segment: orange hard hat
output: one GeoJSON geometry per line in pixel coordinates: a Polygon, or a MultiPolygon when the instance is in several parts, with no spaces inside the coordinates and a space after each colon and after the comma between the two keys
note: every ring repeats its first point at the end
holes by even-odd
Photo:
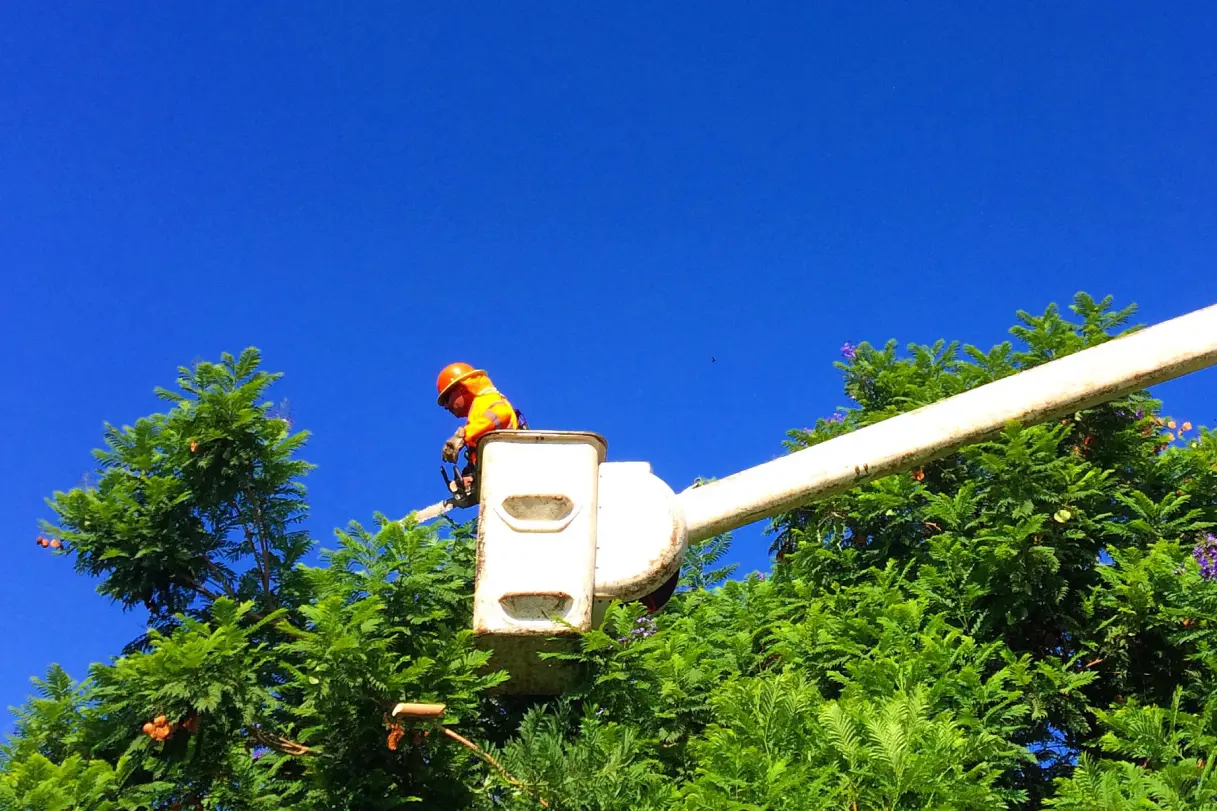
{"type": "Polygon", "coordinates": [[[451,388],[465,379],[476,374],[484,374],[484,370],[474,368],[467,363],[458,362],[447,365],[440,373],[436,382],[438,394],[437,403],[443,405],[444,400],[451,388]]]}

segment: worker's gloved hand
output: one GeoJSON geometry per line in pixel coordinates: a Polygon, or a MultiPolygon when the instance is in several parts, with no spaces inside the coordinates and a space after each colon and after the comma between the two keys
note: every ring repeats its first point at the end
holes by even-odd
{"type": "Polygon", "coordinates": [[[447,462],[455,463],[458,457],[460,451],[464,446],[464,428],[462,427],[444,443],[442,454],[442,459],[447,462]]]}

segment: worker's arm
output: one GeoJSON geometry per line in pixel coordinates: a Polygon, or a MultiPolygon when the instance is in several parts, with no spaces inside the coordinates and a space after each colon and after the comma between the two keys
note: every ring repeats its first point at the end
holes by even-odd
{"type": "Polygon", "coordinates": [[[515,410],[507,400],[499,398],[485,406],[475,402],[474,408],[470,411],[464,431],[464,443],[473,448],[482,436],[494,430],[505,430],[517,428],[515,410]]]}

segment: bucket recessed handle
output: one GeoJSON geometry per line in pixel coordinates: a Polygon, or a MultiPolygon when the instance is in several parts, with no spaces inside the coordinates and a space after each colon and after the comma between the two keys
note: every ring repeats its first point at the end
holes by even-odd
{"type": "Polygon", "coordinates": [[[552,622],[555,617],[564,617],[571,611],[574,601],[570,594],[559,592],[513,592],[505,594],[499,600],[500,606],[513,620],[521,622],[552,622]]]}
{"type": "Polygon", "coordinates": [[[495,511],[505,523],[517,532],[553,533],[563,531],[580,512],[581,506],[568,496],[561,494],[519,494],[506,497],[495,506],[495,511]]]}

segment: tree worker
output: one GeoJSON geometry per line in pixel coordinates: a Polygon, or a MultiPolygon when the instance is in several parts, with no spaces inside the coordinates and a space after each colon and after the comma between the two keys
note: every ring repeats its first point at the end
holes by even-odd
{"type": "Polygon", "coordinates": [[[467,487],[471,484],[473,471],[476,465],[476,447],[479,440],[491,431],[527,429],[527,423],[520,412],[496,389],[484,370],[474,368],[467,363],[457,362],[446,366],[437,377],[438,404],[459,418],[465,418],[466,422],[443,444],[442,459],[455,464],[463,447],[469,462],[462,474],[467,487]]]}

